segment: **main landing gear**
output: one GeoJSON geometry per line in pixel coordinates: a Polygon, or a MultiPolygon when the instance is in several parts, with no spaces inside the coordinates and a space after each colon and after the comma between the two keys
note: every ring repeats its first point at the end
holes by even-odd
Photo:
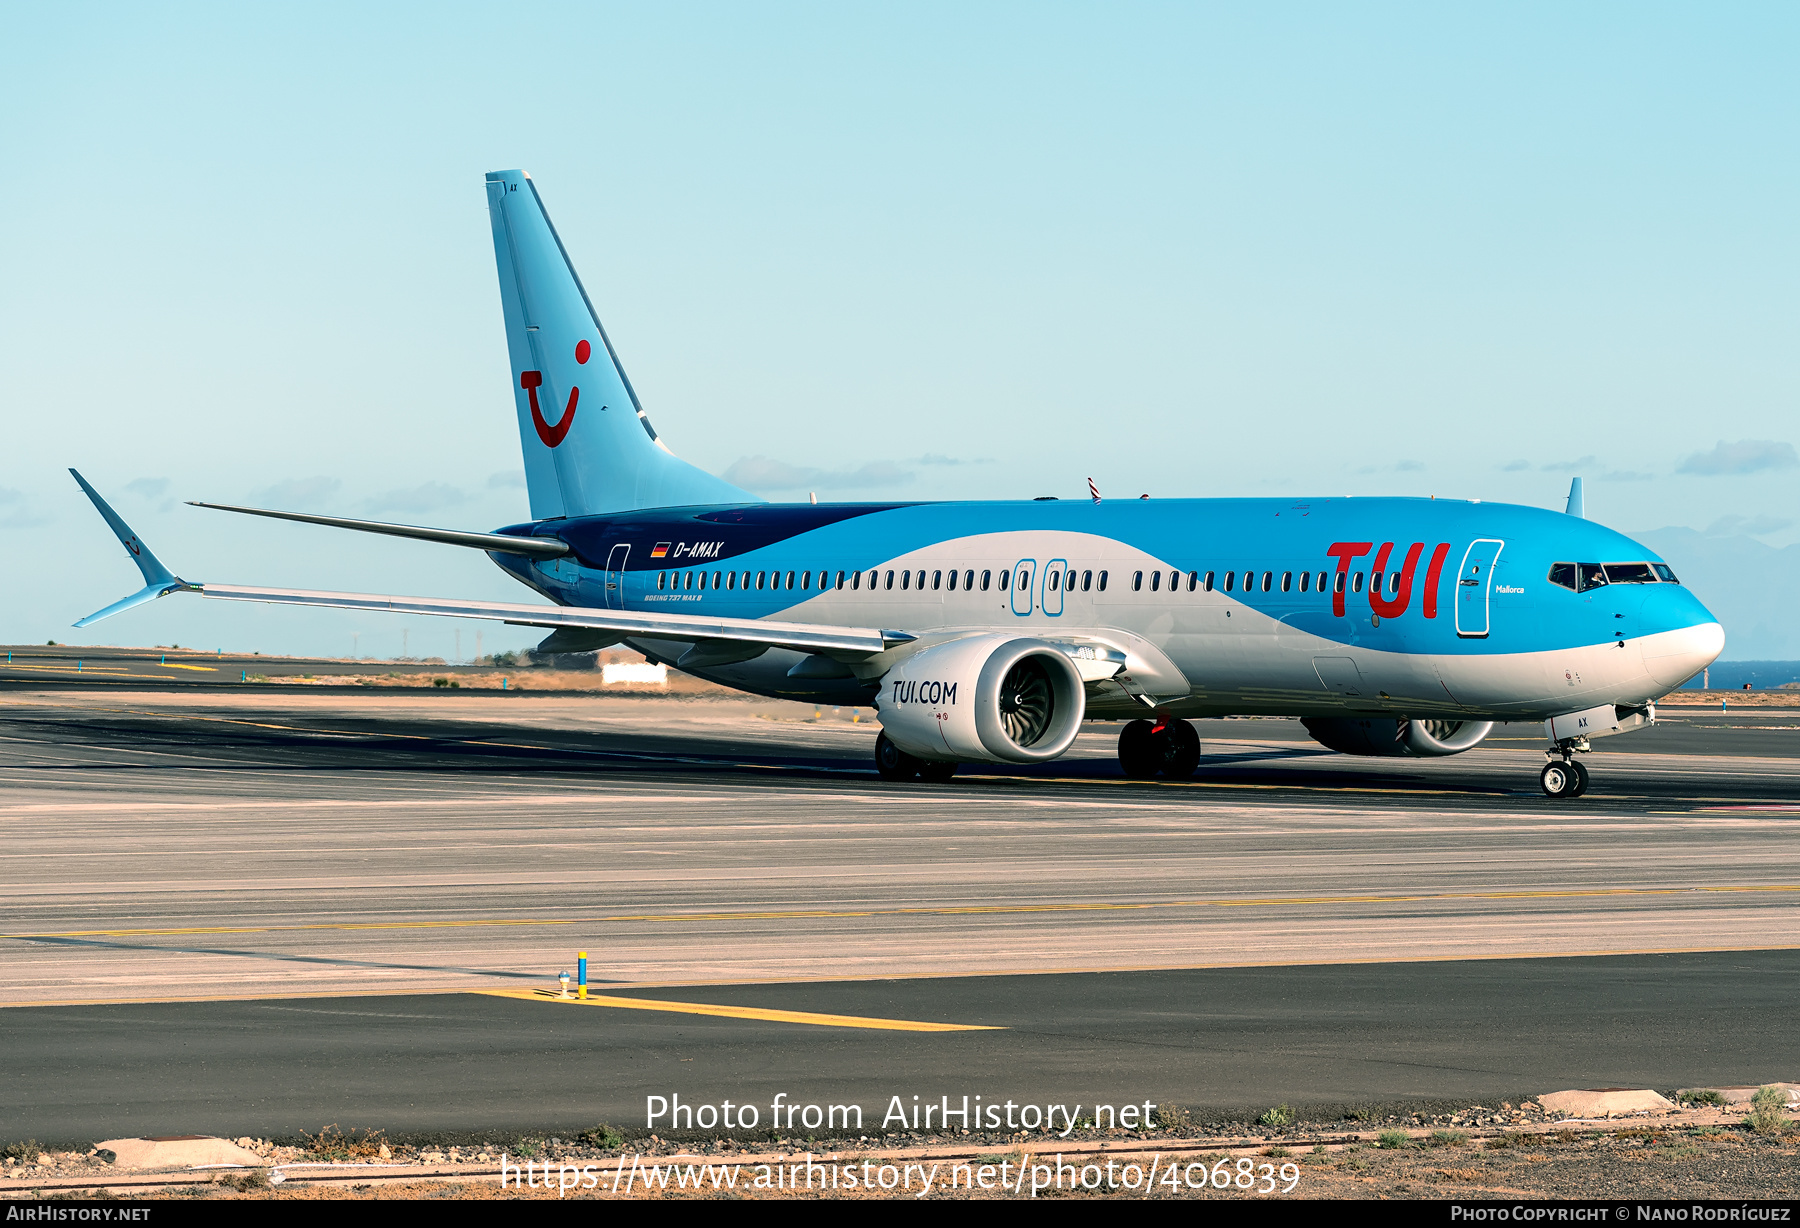
{"type": "Polygon", "coordinates": [[[1150,779],[1160,774],[1170,779],[1179,780],[1189,778],[1198,767],[1201,756],[1201,744],[1197,733],[1189,721],[1159,716],[1155,721],[1139,719],[1129,722],[1121,733],[1118,752],[1122,770],[1127,777],[1134,779],[1150,779]]]}
{"type": "Polygon", "coordinates": [[[878,737],[875,752],[875,760],[878,773],[883,779],[899,781],[917,778],[932,782],[947,781],[953,777],[958,766],[955,762],[922,760],[903,751],[882,732],[878,737]]]}
{"type": "Polygon", "coordinates": [[[1552,757],[1540,773],[1540,784],[1546,796],[1553,798],[1573,798],[1582,796],[1587,790],[1590,778],[1590,772],[1583,763],[1573,757],[1576,748],[1573,744],[1548,752],[1552,757]]]}

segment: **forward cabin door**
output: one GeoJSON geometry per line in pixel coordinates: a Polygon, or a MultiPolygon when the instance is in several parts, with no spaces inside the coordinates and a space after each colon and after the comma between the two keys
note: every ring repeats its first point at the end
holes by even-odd
{"type": "Polygon", "coordinates": [[[624,589],[626,565],[630,549],[629,544],[618,544],[611,548],[605,570],[604,591],[605,608],[621,610],[625,608],[624,601],[624,589]]]}
{"type": "Polygon", "coordinates": [[[1490,601],[1493,571],[1504,542],[1494,539],[1478,539],[1468,547],[1458,573],[1455,610],[1457,636],[1464,638],[1487,638],[1490,628],[1490,601]]]}

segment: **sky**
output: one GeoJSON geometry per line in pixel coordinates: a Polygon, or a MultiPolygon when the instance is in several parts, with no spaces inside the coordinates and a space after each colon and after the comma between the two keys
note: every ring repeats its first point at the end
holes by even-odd
{"type": "MultiPolygon", "coordinates": [[[[1800,93],[1791,86],[1800,10],[1790,5],[557,5],[147,5],[20,6],[10,11],[0,144],[18,181],[0,205],[0,557],[0,641],[196,645],[249,651],[385,655],[472,655],[477,624],[168,599],[77,633],[67,624],[138,587],[137,575],[65,471],[80,467],[175,572],[204,581],[522,600],[530,597],[477,552],[231,516],[183,505],[199,498],[485,530],[528,517],[483,187],[488,169],[531,171],[650,416],[676,454],[775,499],[1082,497],[1089,476],[1110,496],[1433,494],[1560,507],[1571,475],[1586,478],[1588,515],[1629,533],[1668,529],[1779,549],[1800,541],[1795,285],[1800,285],[1800,93]]],[[[485,626],[484,650],[529,645],[534,632],[485,626]]]]}

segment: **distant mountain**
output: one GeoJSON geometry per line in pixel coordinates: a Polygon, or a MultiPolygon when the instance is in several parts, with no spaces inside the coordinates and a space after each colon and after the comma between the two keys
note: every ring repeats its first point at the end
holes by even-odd
{"type": "Polygon", "coordinates": [[[1722,660],[1770,662],[1800,660],[1800,543],[1777,549],[1748,536],[1709,536],[1687,527],[1674,527],[1629,534],[1663,556],[1680,578],[1719,618],[1727,634],[1722,660]]]}

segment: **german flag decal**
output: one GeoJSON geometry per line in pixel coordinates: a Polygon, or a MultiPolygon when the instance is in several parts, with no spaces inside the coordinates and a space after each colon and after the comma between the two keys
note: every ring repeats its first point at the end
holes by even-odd
{"type": "Polygon", "coordinates": [[[670,542],[660,542],[655,544],[651,552],[651,559],[660,559],[667,556],[670,546],[670,542]]]}

